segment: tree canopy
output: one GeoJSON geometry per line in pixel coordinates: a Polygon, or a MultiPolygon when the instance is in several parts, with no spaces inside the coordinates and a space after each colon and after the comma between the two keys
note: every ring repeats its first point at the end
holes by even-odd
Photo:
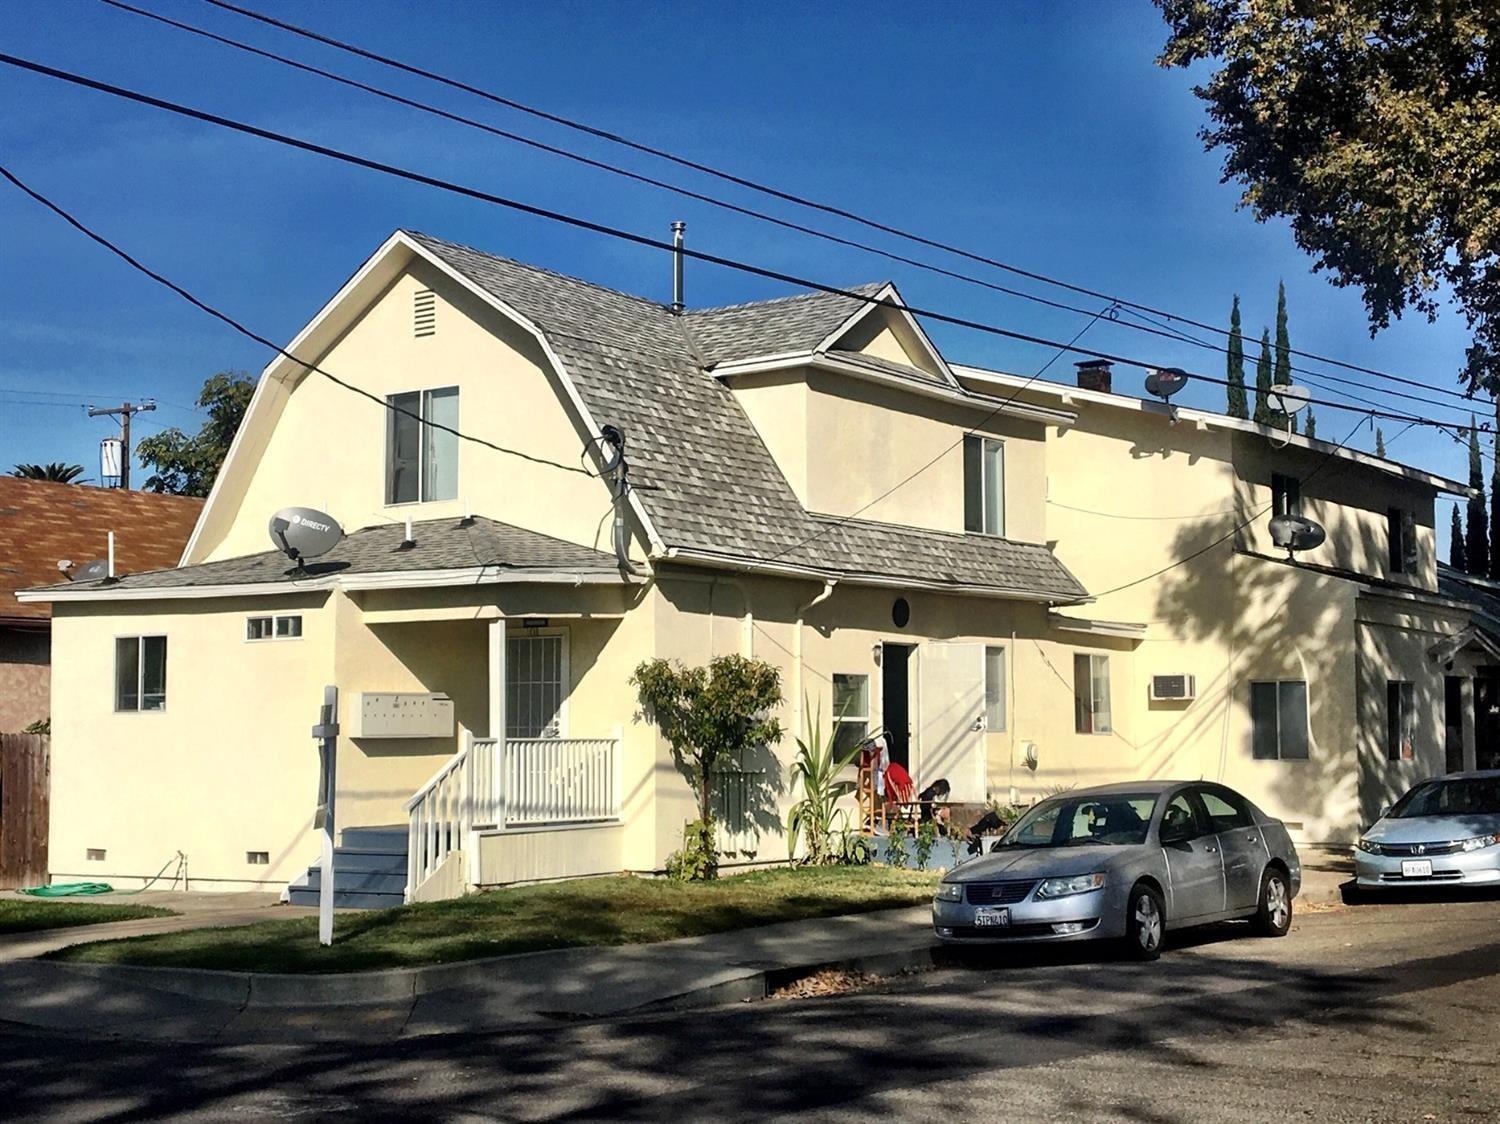
{"type": "Polygon", "coordinates": [[[138,441],[135,451],[142,464],[154,470],[145,483],[145,489],[154,492],[206,497],[211,489],[246,410],[254,387],[254,379],[245,371],[223,371],[205,381],[196,403],[207,410],[208,418],[197,434],[189,436],[175,426],[138,441]]]}
{"type": "Polygon", "coordinates": [[[31,463],[15,465],[11,475],[20,478],[69,483],[78,481],[85,471],[83,465],[52,462],[44,465],[31,463]]]}
{"type": "Polygon", "coordinates": [[[1224,151],[1223,179],[1243,186],[1243,202],[1259,219],[1286,218],[1298,244],[1337,285],[1361,288],[1373,334],[1410,308],[1434,319],[1445,287],[1463,311],[1473,336],[1461,377],[1471,387],[1500,390],[1500,99],[1491,62],[1500,33],[1500,7],[1491,0],[1447,0],[1439,5],[1402,0],[1347,0],[1334,4],[1247,4],[1239,0],[1157,0],[1170,31],[1159,64],[1175,68],[1206,62],[1216,67],[1194,91],[1207,104],[1210,123],[1201,133],[1207,147],[1224,151]]]}

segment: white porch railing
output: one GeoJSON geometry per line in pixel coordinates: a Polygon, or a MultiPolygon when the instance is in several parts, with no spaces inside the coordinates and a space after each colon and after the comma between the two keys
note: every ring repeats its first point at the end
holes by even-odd
{"type": "Polygon", "coordinates": [[[404,805],[409,817],[408,897],[439,868],[451,853],[465,848],[470,832],[479,827],[500,829],[612,821],[620,815],[619,735],[609,738],[586,739],[566,738],[507,739],[502,747],[494,740],[472,738],[404,805]]]}

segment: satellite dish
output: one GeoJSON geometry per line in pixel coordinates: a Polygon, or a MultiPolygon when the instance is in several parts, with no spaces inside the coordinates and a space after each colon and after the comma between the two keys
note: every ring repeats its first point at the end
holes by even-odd
{"type": "Polygon", "coordinates": [[[1162,368],[1152,370],[1145,379],[1145,388],[1149,394],[1166,401],[1185,387],[1189,380],[1188,374],[1180,368],[1162,368]]]}
{"type": "Polygon", "coordinates": [[[94,559],[77,567],[68,575],[70,580],[76,582],[99,581],[109,576],[109,566],[107,560],[101,559],[94,559]]]}
{"type": "Polygon", "coordinates": [[[1269,526],[1273,543],[1278,547],[1284,548],[1291,554],[1298,551],[1311,550],[1321,545],[1326,540],[1326,532],[1319,523],[1305,516],[1297,515],[1281,515],[1271,518],[1269,526]]]}
{"type": "Polygon", "coordinates": [[[318,510],[304,507],[292,507],[280,510],[271,518],[268,529],[273,543],[293,561],[299,563],[306,559],[319,557],[329,552],[341,541],[343,534],[342,528],[332,516],[318,510]]]}
{"type": "Polygon", "coordinates": [[[607,475],[614,472],[620,465],[624,458],[625,437],[623,431],[615,426],[607,424],[601,427],[598,441],[603,457],[602,472],[607,475]]]}
{"type": "Polygon", "coordinates": [[[1286,384],[1275,384],[1267,392],[1267,401],[1272,411],[1291,416],[1309,405],[1310,391],[1303,387],[1286,384]]]}

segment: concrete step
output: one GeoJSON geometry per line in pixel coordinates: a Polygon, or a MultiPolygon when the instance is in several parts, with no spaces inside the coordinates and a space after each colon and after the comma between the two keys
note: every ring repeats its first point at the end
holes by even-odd
{"type": "MultiPolygon", "coordinates": [[[[335,875],[335,892],[340,893],[347,891],[403,894],[406,886],[406,873],[404,869],[401,873],[367,872],[346,870],[336,866],[335,875]]],[[[305,883],[299,884],[298,889],[319,890],[322,883],[322,872],[320,867],[311,867],[307,873],[305,883]]]]}
{"type": "Polygon", "coordinates": [[[408,850],[409,828],[405,825],[379,825],[375,826],[346,827],[342,830],[338,842],[339,846],[353,849],[384,851],[398,851],[404,854],[408,850]]]}
{"type": "MultiPolygon", "coordinates": [[[[362,892],[335,890],[334,903],[336,908],[365,909],[379,909],[396,907],[404,904],[404,896],[403,892],[389,893],[362,892]]],[[[316,907],[320,904],[320,891],[303,887],[291,887],[288,894],[289,904],[316,907]]]]}

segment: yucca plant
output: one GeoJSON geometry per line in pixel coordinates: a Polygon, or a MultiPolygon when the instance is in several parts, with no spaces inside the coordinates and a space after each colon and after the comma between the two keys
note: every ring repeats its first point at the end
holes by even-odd
{"type": "Polygon", "coordinates": [[[818,713],[807,723],[806,736],[797,738],[798,753],[791,767],[790,793],[796,793],[800,783],[803,796],[789,811],[787,823],[790,842],[789,856],[795,861],[799,835],[805,845],[804,863],[824,864],[835,860],[831,839],[842,813],[837,806],[839,800],[855,790],[854,782],[841,778],[841,774],[858,757],[858,743],[843,755],[836,753],[834,731],[824,733],[819,706],[818,713]]]}

